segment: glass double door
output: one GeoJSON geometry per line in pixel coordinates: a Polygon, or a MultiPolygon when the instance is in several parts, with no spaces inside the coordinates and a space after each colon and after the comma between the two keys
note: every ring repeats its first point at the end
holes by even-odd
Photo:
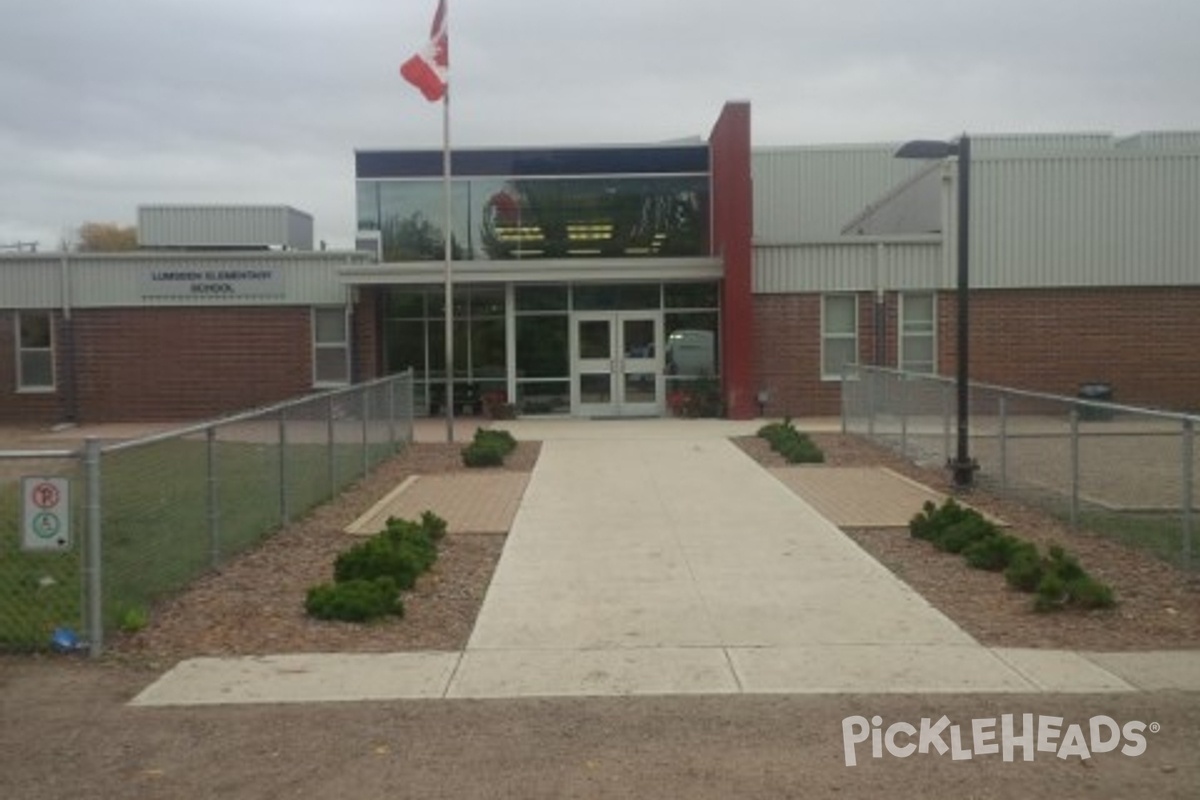
{"type": "Polygon", "coordinates": [[[581,416],[656,416],[662,414],[661,313],[641,311],[577,312],[572,321],[573,380],[572,385],[572,404],[575,414],[581,416]]]}

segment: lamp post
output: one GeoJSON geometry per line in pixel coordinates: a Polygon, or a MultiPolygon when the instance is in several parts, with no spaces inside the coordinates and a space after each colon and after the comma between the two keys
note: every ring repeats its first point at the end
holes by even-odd
{"type": "Polygon", "coordinates": [[[969,452],[969,250],[969,209],[971,145],[968,135],[964,133],[955,141],[919,140],[907,142],[896,151],[895,157],[909,159],[943,159],[953,156],[957,157],[958,168],[957,183],[957,440],[957,455],[946,465],[952,471],[954,486],[964,489],[972,486],[978,465],[969,452]]]}

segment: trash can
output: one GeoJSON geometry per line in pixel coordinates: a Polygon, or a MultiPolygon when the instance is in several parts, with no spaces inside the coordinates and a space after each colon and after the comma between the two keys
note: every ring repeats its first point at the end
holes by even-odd
{"type": "MultiPolygon", "coordinates": [[[[1100,382],[1081,383],[1077,396],[1081,399],[1107,403],[1112,403],[1114,399],[1113,389],[1111,384],[1100,382]]],[[[1113,418],[1113,410],[1109,408],[1080,404],[1078,408],[1080,420],[1091,421],[1107,421],[1113,418]]]]}

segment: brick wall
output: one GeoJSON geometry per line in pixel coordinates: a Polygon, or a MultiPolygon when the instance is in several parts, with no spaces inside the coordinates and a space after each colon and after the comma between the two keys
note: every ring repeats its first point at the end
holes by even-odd
{"type": "MultiPolygon", "coordinates": [[[[164,308],[81,309],[73,314],[76,371],[73,382],[78,421],[167,420],[200,419],[275,402],[312,391],[311,312],[307,307],[291,308],[164,308]]],[[[12,422],[51,423],[67,419],[69,359],[65,335],[57,343],[59,391],[33,406],[27,396],[11,394],[14,381],[5,371],[0,374],[5,394],[0,400],[0,419],[12,422]]],[[[1,342],[0,372],[12,369],[12,342],[1,342]]]]}
{"type": "MultiPolygon", "coordinates": [[[[970,369],[972,380],[1037,391],[1074,395],[1082,383],[1099,381],[1113,384],[1117,402],[1182,410],[1200,410],[1200,287],[1128,289],[997,290],[972,292],[970,369]]],[[[755,300],[755,360],[761,386],[770,390],[767,416],[833,415],[839,413],[839,384],[820,381],[820,338],[821,302],[819,294],[756,295],[755,300]]],[[[939,293],[937,342],[940,374],[953,377],[956,367],[957,307],[953,291],[939,293]]],[[[874,296],[860,292],[858,357],[862,363],[875,363],[874,296]]],[[[897,365],[899,295],[886,294],[885,364],[897,365]]]]}
{"type": "MultiPolygon", "coordinates": [[[[973,380],[1073,396],[1081,383],[1101,381],[1113,385],[1117,402],[1182,410],[1200,410],[1200,287],[1177,288],[1021,290],[991,291],[971,294],[970,370],[973,380]]],[[[940,361],[943,374],[953,374],[956,354],[955,337],[957,309],[953,292],[939,298],[940,361]]]]}

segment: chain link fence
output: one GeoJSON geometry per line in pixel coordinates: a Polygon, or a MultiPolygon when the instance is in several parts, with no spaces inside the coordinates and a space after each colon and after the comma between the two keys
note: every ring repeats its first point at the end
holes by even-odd
{"type": "Polygon", "coordinates": [[[52,645],[69,646],[76,640],[93,654],[101,652],[105,633],[124,627],[136,627],[154,603],[255,545],[361,478],[413,440],[413,380],[410,372],[155,436],[108,445],[90,439],[81,451],[0,452],[0,650],[35,650],[52,645]],[[32,475],[66,480],[70,508],[55,509],[72,527],[61,545],[30,529],[33,484],[20,478],[32,475]],[[58,640],[62,630],[82,633],[58,640]]]}
{"type": "MultiPolygon", "coordinates": [[[[980,465],[975,479],[981,488],[1026,502],[1085,529],[1143,548],[1180,567],[1196,569],[1194,538],[1200,493],[1200,455],[1194,443],[1200,417],[1136,408],[1088,399],[1049,395],[973,383],[969,387],[970,454],[980,465]]],[[[842,431],[865,436],[924,466],[945,466],[957,453],[957,389],[954,380],[878,367],[851,366],[842,383],[842,431]]]]}

